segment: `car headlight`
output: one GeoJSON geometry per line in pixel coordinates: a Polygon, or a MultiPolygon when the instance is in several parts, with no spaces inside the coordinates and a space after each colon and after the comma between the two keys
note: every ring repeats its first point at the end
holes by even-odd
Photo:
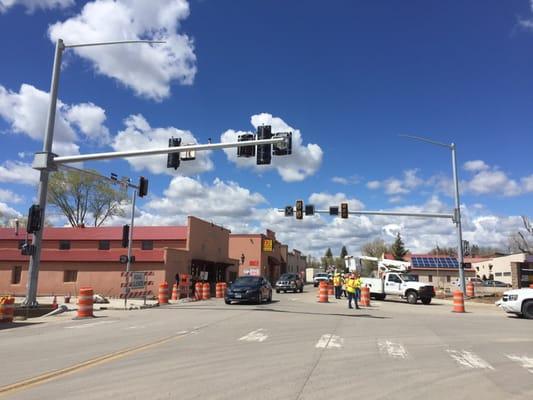
{"type": "Polygon", "coordinates": [[[508,301],[516,301],[518,299],[518,295],[516,294],[512,294],[508,296],[508,301]]]}

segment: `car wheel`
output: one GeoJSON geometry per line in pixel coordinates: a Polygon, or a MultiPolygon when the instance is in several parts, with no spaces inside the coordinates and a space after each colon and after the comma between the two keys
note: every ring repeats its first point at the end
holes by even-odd
{"type": "Polygon", "coordinates": [[[425,298],[421,298],[422,303],[425,305],[429,305],[431,302],[432,298],[430,297],[423,297],[425,298]]]}
{"type": "Polygon", "coordinates": [[[257,304],[261,304],[262,302],[262,298],[261,293],[259,293],[256,301],[257,304]]]}
{"type": "Polygon", "coordinates": [[[525,301],[523,305],[522,306],[522,313],[525,318],[529,319],[533,319],[533,300],[528,300],[530,301],[525,301]]]}
{"type": "Polygon", "coordinates": [[[269,295],[268,299],[267,297],[267,302],[270,303],[272,302],[272,292],[270,292],[269,295]]]}
{"type": "Polygon", "coordinates": [[[231,303],[231,301],[226,299],[225,300],[225,304],[230,305],[231,303]]]}
{"type": "Polygon", "coordinates": [[[279,289],[278,289],[276,289],[276,293],[278,293],[279,295],[280,291],[279,289]]]}
{"type": "Polygon", "coordinates": [[[283,290],[284,293],[287,293],[287,290],[283,290]]]}
{"type": "Polygon", "coordinates": [[[319,284],[315,283],[313,284],[315,288],[319,286],[317,285],[319,284]]]}
{"type": "Polygon", "coordinates": [[[302,286],[299,291],[301,293],[303,293],[303,286],[302,286]]]}
{"type": "Polygon", "coordinates": [[[407,302],[410,304],[416,304],[417,302],[417,293],[414,291],[409,291],[407,294],[407,302]]]}

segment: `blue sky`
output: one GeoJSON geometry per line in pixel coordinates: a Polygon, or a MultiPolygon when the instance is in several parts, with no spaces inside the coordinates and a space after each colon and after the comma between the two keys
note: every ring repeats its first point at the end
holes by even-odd
{"type": "MultiPolygon", "coordinates": [[[[199,142],[228,140],[241,131],[254,131],[253,122],[293,128],[303,141],[292,159],[276,160],[276,166],[260,169],[222,151],[212,153],[170,175],[160,159],[89,163],[84,166],[135,177],[143,175],[150,177],[150,196],[139,202],[138,221],[145,224],[179,224],[190,213],[222,224],[237,232],[273,229],[291,246],[320,255],[327,246],[337,248],[345,243],[354,252],[364,242],[379,236],[388,241],[393,233],[400,230],[411,248],[421,252],[436,244],[453,245],[453,226],[446,221],[369,218],[352,218],[346,222],[319,216],[299,223],[281,218],[273,209],[300,199],[324,206],[348,199],[352,208],[449,211],[453,204],[449,194],[451,171],[449,151],[398,137],[404,133],[457,143],[466,238],[478,244],[505,246],[509,234],[520,229],[520,215],[533,215],[532,127],[533,5],[526,0],[472,2],[412,1],[308,1],[184,0],[75,2],[71,0],[0,1],[0,31],[3,60],[0,64],[0,211],[11,218],[26,211],[37,193],[26,164],[31,162],[32,153],[42,148],[42,131],[55,39],[61,36],[67,43],[157,36],[171,39],[158,49],[102,48],[83,53],[66,50],[60,86],[64,130],[56,134],[62,155],[162,145],[171,133],[199,142]]],[[[56,224],[64,223],[52,209],[49,214],[56,224]]]]}

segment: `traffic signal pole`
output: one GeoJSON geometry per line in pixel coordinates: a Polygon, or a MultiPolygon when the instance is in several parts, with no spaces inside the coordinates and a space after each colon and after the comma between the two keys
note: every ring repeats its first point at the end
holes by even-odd
{"type": "Polygon", "coordinates": [[[134,228],[134,224],[135,208],[137,193],[137,189],[134,189],[132,195],[132,205],[130,223],[128,242],[127,259],[126,269],[126,273],[125,282],[126,282],[125,289],[124,304],[124,308],[127,309],[127,300],[129,293],[130,289],[128,283],[129,285],[129,275],[131,266],[132,252],[133,232],[134,228]]]}

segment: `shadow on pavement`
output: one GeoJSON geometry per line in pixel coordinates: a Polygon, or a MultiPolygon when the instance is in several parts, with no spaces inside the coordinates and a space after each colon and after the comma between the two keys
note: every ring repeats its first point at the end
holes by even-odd
{"type": "Polygon", "coordinates": [[[41,322],[14,322],[10,323],[1,323],[0,326],[0,331],[15,328],[22,327],[30,325],[37,325],[43,323],[41,322]]]}

